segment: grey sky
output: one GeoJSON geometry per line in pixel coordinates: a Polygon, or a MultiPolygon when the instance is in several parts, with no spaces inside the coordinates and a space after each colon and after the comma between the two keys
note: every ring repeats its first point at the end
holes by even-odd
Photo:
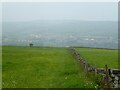
{"type": "Polygon", "coordinates": [[[117,3],[114,2],[110,3],[109,2],[99,3],[101,2],[97,3],[98,2],[84,3],[81,2],[77,3],[69,3],[71,2],[63,3],[52,3],[54,2],[48,3],[41,3],[43,2],[35,3],[34,2],[28,3],[17,3],[13,2],[15,3],[3,3],[3,9],[2,7],[3,17],[3,21],[24,21],[39,20],[43,19],[48,20],[62,20],[66,19],[79,20],[88,20],[92,21],[94,20],[98,21],[98,20],[102,21],[106,21],[108,20],[112,21],[116,21],[118,16],[118,8],[117,3]]]}
{"type": "Polygon", "coordinates": [[[1,0],[1,2],[118,2],[120,0],[1,0]]]}

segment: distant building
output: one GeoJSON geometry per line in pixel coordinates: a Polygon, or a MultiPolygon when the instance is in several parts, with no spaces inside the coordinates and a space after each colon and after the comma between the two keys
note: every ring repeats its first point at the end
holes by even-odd
{"type": "Polygon", "coordinates": [[[31,43],[28,45],[31,47],[33,47],[33,44],[31,43]]]}

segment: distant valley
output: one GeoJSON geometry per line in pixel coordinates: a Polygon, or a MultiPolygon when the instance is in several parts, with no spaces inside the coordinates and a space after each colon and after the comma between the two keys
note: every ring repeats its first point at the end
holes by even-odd
{"type": "Polygon", "coordinates": [[[3,45],[11,45],[24,46],[28,46],[30,42],[31,43],[32,43],[36,46],[43,46],[60,47],[67,47],[71,46],[84,47],[89,47],[106,48],[110,48],[117,49],[118,47],[118,31],[117,22],[111,21],[88,21],[70,20],[36,20],[38,21],[22,22],[3,22],[2,42],[3,45]]]}

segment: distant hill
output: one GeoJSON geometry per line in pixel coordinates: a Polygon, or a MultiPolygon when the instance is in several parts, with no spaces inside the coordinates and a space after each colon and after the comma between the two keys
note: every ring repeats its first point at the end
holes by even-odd
{"type": "Polygon", "coordinates": [[[32,42],[37,46],[56,46],[60,47],[65,46],[80,46],[91,47],[110,48],[117,48],[118,42],[118,31],[117,22],[111,21],[88,21],[70,20],[37,20],[39,21],[21,22],[3,22],[3,45],[28,45],[30,41],[31,42],[32,42]]]}

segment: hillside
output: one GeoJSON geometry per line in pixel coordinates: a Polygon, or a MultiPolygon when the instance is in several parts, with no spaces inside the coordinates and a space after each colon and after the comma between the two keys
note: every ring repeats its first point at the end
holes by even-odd
{"type": "Polygon", "coordinates": [[[2,39],[3,41],[3,45],[10,45],[27,46],[30,42],[34,43],[35,46],[50,46],[56,47],[75,46],[80,46],[89,47],[108,48],[112,48],[117,49],[118,43],[118,35],[117,22],[111,21],[88,21],[70,20],[37,20],[39,21],[23,22],[4,22],[3,25],[3,35],[2,39]]]}
{"type": "Polygon", "coordinates": [[[96,85],[95,82],[86,77],[85,73],[81,70],[79,64],[74,59],[71,55],[66,48],[56,48],[38,47],[31,47],[33,48],[27,47],[17,47],[7,46],[3,46],[3,59],[2,70],[3,72],[2,77],[3,79],[2,84],[3,88],[95,88],[96,85]]]}

